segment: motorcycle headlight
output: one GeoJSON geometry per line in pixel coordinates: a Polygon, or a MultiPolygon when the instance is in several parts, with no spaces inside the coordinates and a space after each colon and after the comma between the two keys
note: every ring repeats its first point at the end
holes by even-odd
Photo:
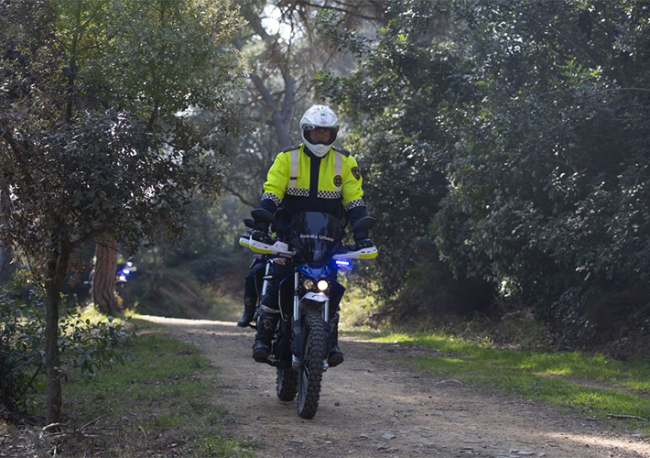
{"type": "Polygon", "coordinates": [[[303,285],[304,289],[308,291],[313,289],[314,285],[314,281],[312,279],[306,278],[305,280],[304,278],[303,285]]]}
{"type": "Polygon", "coordinates": [[[322,292],[326,291],[328,289],[329,285],[329,283],[325,280],[319,280],[317,284],[317,289],[322,292]]]}

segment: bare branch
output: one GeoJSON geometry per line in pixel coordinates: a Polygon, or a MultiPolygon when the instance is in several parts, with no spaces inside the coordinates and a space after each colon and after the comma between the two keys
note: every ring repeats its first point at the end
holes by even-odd
{"type": "Polygon", "coordinates": [[[239,199],[243,204],[248,206],[251,207],[256,207],[258,202],[249,200],[246,196],[243,195],[234,188],[235,187],[230,186],[226,183],[225,185],[224,183],[224,189],[231,194],[239,199]]]}

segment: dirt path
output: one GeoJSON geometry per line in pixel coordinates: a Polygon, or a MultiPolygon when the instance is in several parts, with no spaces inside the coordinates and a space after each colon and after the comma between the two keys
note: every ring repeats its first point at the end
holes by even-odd
{"type": "Polygon", "coordinates": [[[215,403],[225,406],[236,420],[232,433],[260,443],[259,457],[458,457],[506,458],[527,456],[555,458],[650,457],[650,443],[618,426],[613,426],[589,419],[567,417],[551,407],[535,405],[531,402],[484,394],[480,390],[453,380],[444,380],[434,375],[418,373],[399,362],[399,357],[419,350],[388,344],[380,344],[342,338],[342,347],[347,358],[344,364],[325,373],[319,409],[314,420],[304,420],[297,416],[295,402],[283,403],[275,396],[275,368],[253,362],[251,355],[253,331],[237,328],[233,323],[144,317],[148,320],[164,324],[172,336],[199,347],[213,363],[223,387],[216,395],[215,403]]]}

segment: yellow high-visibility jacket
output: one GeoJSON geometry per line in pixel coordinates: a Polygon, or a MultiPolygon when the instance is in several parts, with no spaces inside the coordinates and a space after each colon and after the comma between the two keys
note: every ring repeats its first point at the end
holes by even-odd
{"type": "Polygon", "coordinates": [[[290,216],[305,211],[318,211],[340,216],[344,209],[352,223],[367,214],[363,200],[362,177],[356,161],[346,149],[333,147],[322,159],[312,155],[302,142],[301,144],[281,152],[276,158],[268,173],[259,207],[273,212],[282,204],[290,216]]]}

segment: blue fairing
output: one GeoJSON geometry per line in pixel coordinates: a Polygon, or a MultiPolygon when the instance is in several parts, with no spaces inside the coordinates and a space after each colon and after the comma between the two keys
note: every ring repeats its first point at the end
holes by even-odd
{"type": "Polygon", "coordinates": [[[324,278],[335,277],[336,275],[336,269],[331,265],[317,266],[306,264],[302,264],[296,267],[299,272],[307,277],[317,280],[324,278]]]}

